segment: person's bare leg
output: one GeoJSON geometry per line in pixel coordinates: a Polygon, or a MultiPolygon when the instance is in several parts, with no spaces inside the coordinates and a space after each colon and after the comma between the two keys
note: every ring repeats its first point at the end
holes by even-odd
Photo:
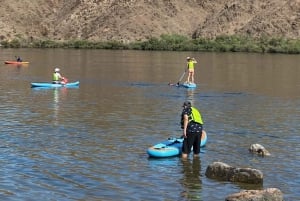
{"type": "Polygon", "coordinates": [[[182,153],[182,158],[184,158],[184,159],[188,157],[188,154],[182,153]]]}
{"type": "Polygon", "coordinates": [[[192,78],[191,79],[193,84],[194,82],[194,72],[190,73],[192,74],[192,78]]]}

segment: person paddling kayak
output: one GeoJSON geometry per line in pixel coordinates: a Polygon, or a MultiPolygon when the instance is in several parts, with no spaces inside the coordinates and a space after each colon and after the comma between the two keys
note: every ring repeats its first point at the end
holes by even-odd
{"type": "Polygon", "coordinates": [[[19,55],[16,59],[17,62],[22,62],[23,61],[19,55]]]}
{"type": "Polygon", "coordinates": [[[67,80],[67,79],[63,77],[60,73],[60,69],[59,68],[55,68],[54,71],[52,81],[52,83],[59,84],[66,84],[67,80]]]}

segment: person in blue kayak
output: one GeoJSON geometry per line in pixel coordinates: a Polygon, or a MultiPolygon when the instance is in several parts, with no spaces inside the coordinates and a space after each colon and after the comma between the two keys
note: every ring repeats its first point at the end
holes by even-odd
{"type": "Polygon", "coordinates": [[[186,83],[194,83],[194,70],[195,64],[198,62],[194,59],[196,58],[187,57],[187,67],[188,75],[186,83]]]}
{"type": "Polygon", "coordinates": [[[22,62],[22,60],[20,56],[19,56],[16,58],[17,62],[22,62]]]}
{"type": "Polygon", "coordinates": [[[63,84],[67,83],[66,82],[65,78],[60,74],[60,70],[59,68],[55,68],[54,71],[52,81],[52,83],[63,84]]]}
{"type": "Polygon", "coordinates": [[[181,127],[183,130],[183,137],[184,139],[182,149],[182,158],[187,158],[188,156],[191,152],[191,148],[193,147],[193,150],[194,156],[198,156],[200,152],[200,148],[202,132],[203,128],[203,122],[201,114],[199,110],[194,107],[192,107],[191,102],[187,101],[185,101],[183,105],[183,108],[181,116],[181,127]]]}

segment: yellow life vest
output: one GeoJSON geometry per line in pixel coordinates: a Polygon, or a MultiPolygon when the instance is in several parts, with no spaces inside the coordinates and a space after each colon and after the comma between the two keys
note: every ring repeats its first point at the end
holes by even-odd
{"type": "Polygon", "coordinates": [[[194,62],[195,61],[192,60],[188,61],[188,69],[194,69],[194,62]]]}
{"type": "Polygon", "coordinates": [[[191,106],[192,111],[189,117],[189,122],[193,121],[200,124],[203,124],[203,121],[200,113],[196,108],[192,107],[191,106]]]}
{"type": "Polygon", "coordinates": [[[53,81],[59,81],[59,77],[57,73],[53,73],[53,81]]]}

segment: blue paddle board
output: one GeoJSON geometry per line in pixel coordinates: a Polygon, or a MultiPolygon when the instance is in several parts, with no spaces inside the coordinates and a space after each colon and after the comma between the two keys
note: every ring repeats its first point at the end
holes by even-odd
{"type": "MultiPolygon", "coordinates": [[[[154,157],[159,158],[176,156],[180,155],[182,152],[183,138],[169,138],[168,140],[161,142],[155,145],[148,148],[147,151],[147,152],[150,157],[154,157]]],[[[205,131],[203,130],[202,136],[201,139],[201,145],[199,146],[203,147],[206,145],[207,141],[207,135],[205,131]]]]}
{"type": "Polygon", "coordinates": [[[194,83],[183,83],[182,86],[186,88],[195,88],[198,86],[194,83]]]}

